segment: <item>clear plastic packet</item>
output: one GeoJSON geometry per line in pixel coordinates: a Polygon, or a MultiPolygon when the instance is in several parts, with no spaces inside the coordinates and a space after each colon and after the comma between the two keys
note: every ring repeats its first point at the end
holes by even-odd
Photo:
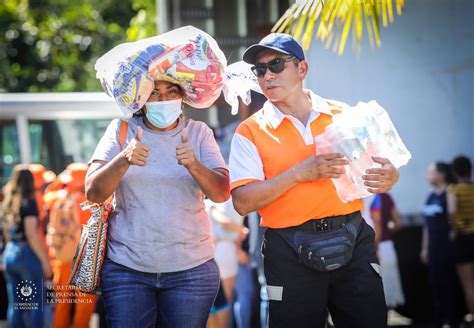
{"type": "Polygon", "coordinates": [[[249,105],[251,102],[251,90],[256,92],[263,93],[259,85],[256,77],[251,70],[251,65],[241,61],[239,61],[226,67],[225,72],[226,80],[223,89],[224,96],[227,103],[231,105],[233,115],[237,114],[239,104],[238,97],[240,97],[245,105],[249,105]]]}
{"type": "Polygon", "coordinates": [[[374,162],[372,157],[381,157],[389,159],[394,166],[398,168],[407,164],[412,156],[404,144],[386,111],[374,101],[367,103],[359,102],[355,107],[344,106],[341,113],[333,116],[333,123],[326,128],[324,132],[315,138],[316,148],[316,153],[321,154],[338,152],[343,154],[350,162],[345,168],[345,173],[339,179],[332,179],[341,200],[346,202],[372,195],[367,190],[362,177],[367,169],[381,166],[374,162]]]}

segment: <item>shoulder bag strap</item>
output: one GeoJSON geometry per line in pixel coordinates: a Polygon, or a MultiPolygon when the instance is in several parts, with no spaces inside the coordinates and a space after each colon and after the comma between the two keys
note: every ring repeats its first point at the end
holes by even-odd
{"type": "Polygon", "coordinates": [[[121,127],[119,137],[119,141],[121,149],[122,149],[125,143],[128,130],[128,121],[124,120],[121,120],[121,127]]]}

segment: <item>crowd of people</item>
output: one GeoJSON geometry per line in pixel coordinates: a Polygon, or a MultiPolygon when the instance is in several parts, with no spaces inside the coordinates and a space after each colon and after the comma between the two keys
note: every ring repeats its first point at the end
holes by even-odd
{"type": "MultiPolygon", "coordinates": [[[[459,327],[463,322],[472,325],[473,317],[472,297],[474,277],[472,267],[474,263],[473,251],[474,247],[472,230],[474,222],[474,185],[472,179],[472,167],[470,159],[465,156],[457,156],[450,162],[435,162],[427,168],[427,182],[433,188],[421,210],[424,219],[420,257],[420,262],[428,266],[429,277],[429,284],[431,288],[433,323],[434,327],[439,328],[459,327]],[[468,308],[465,316],[464,308],[468,308]]],[[[393,241],[393,236],[403,226],[403,221],[397,210],[393,198],[388,194],[377,194],[370,205],[371,215],[376,233],[376,242],[382,273],[386,303],[389,308],[395,309],[405,302],[396,252],[393,241]]]]}
{"type": "Polygon", "coordinates": [[[10,327],[22,327],[27,326],[40,327],[44,325],[56,327],[89,327],[90,316],[95,312],[96,297],[68,288],[67,283],[72,261],[80,237],[81,227],[88,219],[87,213],[80,210],[80,204],[85,201],[84,186],[85,176],[88,168],[86,164],[72,163],[57,177],[52,171],[46,171],[42,164],[15,165],[10,179],[3,189],[2,216],[2,235],[4,242],[4,248],[2,254],[2,270],[5,278],[8,297],[7,319],[10,327]],[[22,312],[21,303],[27,300],[35,302],[22,312]],[[28,288],[36,289],[36,294],[30,295],[28,288]]]}
{"type": "MultiPolygon", "coordinates": [[[[272,34],[246,50],[243,59],[250,65],[266,98],[254,102],[254,108],[242,108],[240,121],[227,129],[219,147],[213,132],[205,123],[186,118],[183,114],[183,87],[165,80],[156,80],[152,91],[144,106],[125,124],[117,118],[111,122],[88,163],[72,163],[58,177],[37,164],[16,166],[5,188],[1,214],[4,239],[2,266],[8,297],[7,322],[12,327],[87,327],[98,302],[97,297],[69,288],[67,281],[82,226],[87,220],[87,213],[79,209],[84,200],[100,203],[113,196],[105,259],[101,274],[101,298],[105,311],[104,316],[109,327],[323,327],[329,324],[328,313],[335,327],[384,327],[387,323],[387,308],[403,304],[404,298],[392,236],[403,225],[394,201],[387,193],[399,179],[399,172],[387,158],[372,158],[380,167],[367,170],[363,178],[368,190],[377,195],[366,206],[367,214],[361,215],[365,203],[360,199],[343,203],[330,179],[341,177],[348,162],[340,153],[315,155],[314,137],[322,131],[342,109],[339,103],[325,100],[302,86],[309,68],[301,46],[288,34],[272,34]]],[[[471,321],[474,310],[474,189],[470,159],[460,155],[451,164],[437,163],[429,168],[428,179],[434,188],[425,205],[426,230],[421,257],[430,267],[437,327],[456,327],[459,323],[450,300],[451,285],[459,277],[469,311],[466,321],[471,321]]]]}

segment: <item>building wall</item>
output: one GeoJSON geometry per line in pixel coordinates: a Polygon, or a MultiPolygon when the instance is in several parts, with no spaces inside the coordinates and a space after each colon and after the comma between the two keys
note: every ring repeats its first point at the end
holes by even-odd
{"type": "Polygon", "coordinates": [[[339,56],[315,40],[307,54],[311,69],[305,85],[322,96],[343,101],[353,105],[359,101],[377,100],[389,113],[401,137],[412,154],[412,159],[407,166],[401,169],[401,178],[392,193],[401,212],[405,214],[418,213],[430,190],[425,178],[426,167],[432,162],[439,160],[449,161],[458,154],[463,153],[474,159],[474,7],[474,2],[470,0],[407,0],[403,15],[395,18],[395,23],[382,31],[382,48],[371,49],[367,39],[358,59],[348,43],[344,56],[339,56]]]}

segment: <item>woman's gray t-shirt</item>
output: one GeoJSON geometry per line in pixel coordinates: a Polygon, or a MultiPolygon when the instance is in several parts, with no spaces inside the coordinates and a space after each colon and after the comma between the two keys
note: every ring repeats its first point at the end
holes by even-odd
{"type": "MultiPolygon", "coordinates": [[[[146,166],[131,166],[121,180],[115,193],[114,210],[110,216],[108,236],[107,255],[112,261],[142,272],[160,273],[181,271],[195,267],[213,258],[214,250],[210,234],[210,222],[204,206],[204,194],[185,167],[178,164],[176,157],[176,146],[181,143],[181,133],[185,125],[188,131],[188,139],[194,146],[195,156],[202,164],[211,169],[220,168],[227,168],[214,138],[212,131],[205,123],[181,118],[177,127],[171,131],[159,132],[146,127],[142,118],[134,117],[129,122],[125,146],[136,136],[138,125],[143,129],[142,142],[148,146],[150,150],[146,166]]],[[[111,122],[99,143],[89,163],[96,161],[110,161],[122,151],[119,142],[121,121],[117,119],[111,122]]]]}

